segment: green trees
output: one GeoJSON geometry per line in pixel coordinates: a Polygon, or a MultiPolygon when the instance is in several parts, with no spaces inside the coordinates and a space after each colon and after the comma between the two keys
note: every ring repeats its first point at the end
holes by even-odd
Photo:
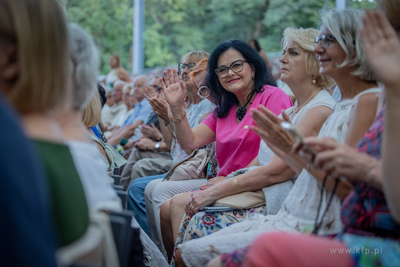
{"type": "MultiPolygon", "coordinates": [[[[145,0],[145,68],[176,64],[182,55],[192,50],[203,50],[210,52],[220,43],[228,39],[240,39],[246,41],[252,38],[258,38],[263,49],[268,52],[279,51],[283,30],[287,27],[319,27],[319,12],[322,7],[335,7],[335,0],[145,0]]],[[[100,51],[102,63],[101,72],[105,74],[108,70],[108,58],[110,54],[119,54],[126,69],[131,70],[132,21],[133,11],[133,0],[59,0],[67,3],[67,16],[69,20],[78,23],[92,35],[100,51]]],[[[376,3],[371,0],[348,0],[348,6],[359,8],[375,8],[376,3]]]]}

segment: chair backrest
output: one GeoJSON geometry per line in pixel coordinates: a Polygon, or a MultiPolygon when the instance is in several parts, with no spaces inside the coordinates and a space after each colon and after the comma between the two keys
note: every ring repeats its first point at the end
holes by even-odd
{"type": "Polygon", "coordinates": [[[127,208],[127,203],[128,193],[126,191],[120,190],[116,190],[117,193],[121,200],[121,203],[124,210],[128,209],[127,208]]]}
{"type": "Polygon", "coordinates": [[[138,266],[139,267],[143,266],[143,248],[140,239],[140,228],[132,228],[131,225],[133,214],[131,211],[122,211],[120,212],[114,211],[110,213],[110,220],[119,257],[121,267],[134,266],[138,266]]]}
{"type": "Polygon", "coordinates": [[[122,176],[118,175],[113,174],[109,176],[114,179],[114,185],[120,185],[121,177],[122,176]]]}

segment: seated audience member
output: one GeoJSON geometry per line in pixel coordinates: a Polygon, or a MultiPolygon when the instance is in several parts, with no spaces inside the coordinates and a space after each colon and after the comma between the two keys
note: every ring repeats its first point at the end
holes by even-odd
{"type": "Polygon", "coordinates": [[[133,94],[137,101],[133,112],[126,120],[122,125],[122,127],[113,133],[109,138],[108,143],[112,145],[118,145],[122,139],[128,139],[134,135],[136,129],[140,125],[144,123],[148,117],[151,111],[151,107],[146,98],[145,100],[145,89],[148,84],[148,80],[144,77],[138,77],[134,84],[134,92],[133,94]]]}
{"type": "MultiPolygon", "coordinates": [[[[172,160],[166,162],[159,159],[143,159],[139,161],[133,166],[132,171],[131,178],[134,179],[130,185],[128,190],[129,196],[128,203],[128,207],[134,211],[136,218],[143,229],[148,229],[148,226],[146,218],[146,213],[144,193],[147,184],[153,180],[164,178],[166,173],[172,165],[186,158],[192,151],[184,151],[172,136],[172,130],[171,126],[166,127],[165,123],[162,122],[161,125],[165,138],[170,140],[171,148],[171,154],[172,160]]],[[[199,123],[199,117],[203,114],[212,111],[215,106],[208,100],[200,97],[197,93],[197,89],[193,85],[188,74],[194,67],[192,63],[196,63],[209,55],[205,52],[201,51],[187,53],[180,62],[184,62],[182,68],[182,77],[188,85],[186,93],[188,103],[186,111],[189,117],[188,119],[190,127],[196,127],[199,123]]],[[[149,97],[151,102],[156,101],[157,95],[153,89],[151,97],[149,97]]],[[[168,107],[166,101],[164,101],[167,110],[166,114],[168,114],[168,107]]]]}
{"type": "MultiPolygon", "coordinates": [[[[3,101],[2,95],[0,95],[0,119],[3,128],[0,132],[0,150],[4,152],[0,158],[1,185],[0,194],[2,203],[0,210],[2,217],[0,224],[1,239],[0,246],[0,262],[5,266],[57,266],[55,258],[56,248],[56,240],[52,223],[51,205],[45,176],[31,143],[27,140],[18,124],[16,115],[11,111],[11,107],[3,101]]],[[[0,36],[0,54],[3,55],[3,41],[0,36]]],[[[2,71],[4,66],[0,62],[0,68],[2,71]]]]}
{"type": "Polygon", "coordinates": [[[131,82],[130,84],[126,84],[123,88],[123,99],[124,103],[127,107],[127,111],[117,124],[119,127],[123,125],[123,124],[133,112],[134,110],[134,108],[137,102],[136,98],[134,96],[134,92],[133,85],[131,82]]]}
{"type": "MultiPolygon", "coordinates": [[[[115,103],[112,96],[113,94],[113,92],[111,90],[107,89],[106,92],[106,102],[104,104],[102,103],[103,108],[102,109],[102,117],[106,116],[107,112],[108,114],[108,109],[114,105],[115,103]]],[[[99,84],[102,86],[103,88],[103,84],[99,84]]]]}
{"type": "MultiPolygon", "coordinates": [[[[258,127],[252,127],[269,145],[272,150],[298,174],[295,184],[276,215],[258,216],[246,221],[232,225],[213,234],[199,239],[186,242],[181,245],[176,260],[181,264],[185,263],[205,265],[207,261],[216,256],[209,248],[211,245],[222,253],[228,253],[236,249],[248,247],[261,233],[272,231],[297,232],[312,231],[316,214],[320,210],[324,211],[323,219],[319,219],[317,228],[315,232],[321,234],[332,234],[339,233],[342,229],[342,224],[340,220],[340,211],[341,201],[347,197],[351,190],[351,184],[343,180],[337,184],[330,180],[326,182],[326,190],[334,194],[324,193],[321,198],[321,184],[324,180],[325,174],[321,171],[309,166],[307,160],[297,153],[291,153],[291,147],[295,141],[280,126],[281,121],[272,112],[260,107],[261,112],[253,109],[252,113],[258,127]],[[201,257],[191,254],[194,248],[201,257]],[[233,240],[242,240],[234,243],[233,240]]],[[[355,147],[362,137],[372,124],[376,115],[380,90],[377,85],[375,77],[366,62],[364,48],[361,44],[358,31],[362,24],[362,11],[353,9],[347,9],[328,13],[323,18],[320,34],[317,38],[314,50],[320,63],[320,74],[332,78],[341,90],[344,100],[337,103],[332,114],[326,121],[319,132],[318,137],[331,137],[342,143],[355,147]]],[[[243,184],[239,182],[238,185],[243,189],[243,184]]]]}
{"type": "Polygon", "coordinates": [[[96,142],[98,149],[103,156],[102,158],[105,168],[109,173],[113,173],[115,167],[120,167],[126,164],[126,160],[122,157],[116,149],[101,138],[98,138],[94,133],[92,129],[95,126],[99,124],[101,117],[101,103],[98,91],[95,91],[87,106],[83,109],[82,114],[82,121],[84,125],[88,128],[90,133],[89,137],[96,142]]]}
{"type": "MultiPolygon", "coordinates": [[[[131,83],[129,84],[125,84],[123,87],[123,93],[122,100],[125,105],[127,108],[126,112],[123,115],[122,112],[119,116],[114,119],[111,125],[107,127],[107,131],[104,133],[106,137],[109,137],[112,133],[112,131],[114,131],[120,128],[127,119],[133,112],[134,111],[134,107],[137,103],[136,99],[133,95],[133,84],[131,83]]],[[[103,110],[102,113],[103,115],[103,110]]]]}
{"type": "Polygon", "coordinates": [[[107,173],[100,154],[95,144],[90,138],[88,130],[82,122],[81,117],[81,113],[94,93],[97,89],[96,79],[98,66],[98,52],[90,36],[81,28],[75,24],[68,24],[70,55],[72,68],[80,71],[74,71],[72,78],[72,103],[68,110],[57,116],[58,121],[66,139],[82,182],[84,187],[89,208],[104,208],[104,206],[117,209],[121,209],[121,205],[118,197],[110,182],[110,178],[107,173]]]}
{"type": "MultiPolygon", "coordinates": [[[[215,185],[215,181],[211,181],[198,192],[192,194],[191,210],[187,210],[188,215],[183,219],[184,224],[180,228],[177,244],[196,238],[202,237],[216,232],[231,225],[251,218],[257,214],[268,214],[273,215],[277,213],[292,187],[297,174],[271,150],[264,141],[261,141],[256,163],[250,168],[240,169],[230,175],[216,186],[210,186],[210,182],[215,185]],[[225,196],[238,194],[237,188],[231,186],[232,180],[241,185],[241,191],[254,191],[262,189],[265,197],[265,204],[256,207],[238,208],[227,211],[207,212],[198,212],[199,208],[206,206],[225,196]],[[209,223],[208,220],[219,223],[209,223]],[[241,213],[240,217],[234,216],[241,213]]],[[[324,88],[333,85],[333,80],[319,75],[318,64],[314,51],[314,41],[320,31],[313,29],[301,29],[288,28],[284,31],[282,43],[283,55],[280,59],[282,71],[282,80],[293,88],[293,92],[297,100],[296,105],[285,111],[286,116],[299,130],[303,136],[314,136],[318,134],[323,124],[332,113],[335,102],[324,88]]],[[[171,218],[180,216],[174,216],[176,207],[171,205],[169,211],[171,218]]],[[[180,208],[184,210],[184,206],[180,208]]]]}
{"type": "Polygon", "coordinates": [[[127,108],[122,98],[123,98],[123,87],[124,87],[126,83],[122,81],[118,80],[117,80],[114,85],[112,96],[114,103],[114,105],[113,105],[102,114],[102,122],[103,126],[107,128],[108,127],[116,124],[121,117],[126,113],[127,109],[127,108]]]}
{"type": "MultiPolygon", "coordinates": [[[[250,45],[238,40],[230,40],[220,44],[213,52],[208,62],[207,86],[211,89],[211,93],[217,107],[205,120],[193,129],[190,127],[183,107],[186,89],[185,84],[179,81],[176,70],[168,70],[164,78],[165,82],[164,89],[165,95],[171,109],[172,116],[177,121],[174,125],[177,138],[183,149],[194,149],[216,141],[216,155],[220,168],[216,181],[222,181],[229,173],[253,164],[258,154],[260,139],[257,134],[250,130],[250,126],[254,123],[247,110],[260,104],[264,105],[277,114],[292,105],[288,96],[281,90],[275,87],[275,82],[265,63],[258,53],[250,45]]],[[[162,232],[170,234],[168,230],[162,232]]],[[[171,250],[167,248],[167,252],[171,250]]]]}
{"type": "MultiPolygon", "coordinates": [[[[344,230],[334,239],[301,235],[293,235],[281,233],[271,233],[260,236],[247,251],[236,251],[235,254],[244,255],[243,266],[298,266],[302,267],[325,266],[400,266],[400,260],[399,195],[398,171],[399,167],[397,160],[399,153],[399,133],[398,123],[400,119],[399,100],[400,84],[399,80],[400,58],[400,43],[398,35],[391,25],[400,25],[397,15],[400,9],[399,3],[391,0],[386,0],[379,3],[390,20],[391,24],[380,11],[376,13],[368,12],[363,18],[362,40],[365,47],[370,64],[376,74],[378,79],[384,83],[386,101],[373,125],[358,144],[357,151],[347,145],[339,144],[330,139],[306,139],[304,143],[314,146],[319,152],[314,162],[317,167],[321,167],[326,172],[330,179],[344,176],[355,184],[354,190],[342,204],[342,220],[345,225],[344,230]],[[377,40],[375,36],[383,36],[377,40]]],[[[207,266],[221,266],[218,258],[207,266]]],[[[223,259],[227,257],[232,258],[228,255],[222,255],[223,259]]],[[[228,266],[240,266],[236,264],[228,266]]]]}
{"type": "Polygon", "coordinates": [[[62,247],[72,243],[84,235],[89,223],[89,214],[83,187],[68,146],[64,143],[63,134],[54,116],[64,111],[69,105],[71,96],[70,83],[70,62],[68,44],[68,33],[64,13],[58,3],[52,0],[36,0],[32,1],[14,0],[4,0],[0,13],[0,33],[1,46],[0,53],[2,74],[0,78],[1,90],[21,115],[26,134],[32,141],[39,152],[38,158],[43,164],[50,192],[52,212],[57,238],[57,245],[62,247]]]}

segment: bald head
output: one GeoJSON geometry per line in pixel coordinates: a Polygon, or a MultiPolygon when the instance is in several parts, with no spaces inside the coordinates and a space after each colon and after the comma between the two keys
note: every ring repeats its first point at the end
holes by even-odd
{"type": "Polygon", "coordinates": [[[139,102],[144,99],[145,95],[145,89],[148,85],[148,82],[146,78],[141,77],[136,80],[134,84],[134,96],[137,100],[139,102]]]}

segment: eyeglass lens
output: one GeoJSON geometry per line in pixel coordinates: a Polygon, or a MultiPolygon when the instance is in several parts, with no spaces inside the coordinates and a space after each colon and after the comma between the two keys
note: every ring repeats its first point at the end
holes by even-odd
{"type": "Polygon", "coordinates": [[[225,78],[228,74],[230,69],[235,73],[242,71],[243,67],[243,60],[236,60],[238,61],[234,61],[229,67],[222,67],[215,70],[216,74],[221,78],[225,78]]]}

